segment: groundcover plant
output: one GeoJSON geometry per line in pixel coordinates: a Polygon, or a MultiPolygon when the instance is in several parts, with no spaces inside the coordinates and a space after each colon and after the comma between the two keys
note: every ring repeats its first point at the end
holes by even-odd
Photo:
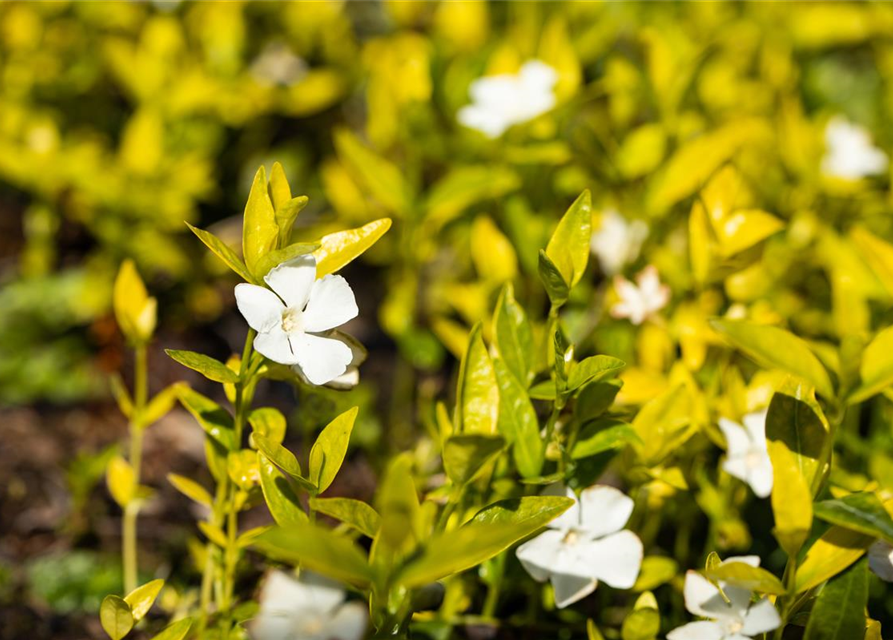
{"type": "Polygon", "coordinates": [[[881,640],[893,622],[893,201],[891,192],[893,5],[882,3],[680,3],[500,2],[0,3],[0,624],[0,639],[263,640],[466,639],[651,640],[881,640]]]}

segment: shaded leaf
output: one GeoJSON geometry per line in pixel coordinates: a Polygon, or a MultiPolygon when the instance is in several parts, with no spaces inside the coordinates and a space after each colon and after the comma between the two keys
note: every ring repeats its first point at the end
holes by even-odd
{"type": "Polygon", "coordinates": [[[825,500],[815,503],[814,508],[816,517],[832,524],[838,525],[847,529],[882,539],[889,543],[893,544],[893,520],[878,497],[872,492],[861,492],[848,495],[838,499],[825,500]]]}
{"type": "Polygon", "coordinates": [[[185,618],[169,625],[158,634],[153,637],[152,640],[182,640],[186,637],[190,630],[193,622],[192,618],[185,618]]]}
{"type": "Polygon", "coordinates": [[[541,250],[538,255],[538,274],[553,307],[560,307],[567,301],[569,294],[569,286],[556,265],[550,260],[545,251],[541,250]]]}
{"type": "Polygon", "coordinates": [[[572,365],[568,374],[567,383],[568,390],[572,391],[588,383],[601,381],[616,375],[626,366],[624,362],[616,358],[604,355],[598,355],[589,357],[578,363],[572,365]]]}
{"type": "Polygon", "coordinates": [[[480,472],[483,467],[502,451],[506,443],[502,437],[477,434],[460,434],[449,437],[444,444],[443,451],[443,465],[448,477],[456,484],[463,485],[471,481],[480,472]]]}
{"type": "Polygon", "coordinates": [[[311,508],[322,514],[335,518],[353,527],[368,537],[373,538],[377,535],[381,522],[381,516],[369,505],[363,501],[347,498],[325,498],[311,497],[310,502],[311,508]]]}
{"type": "Polygon", "coordinates": [[[493,364],[499,390],[499,404],[498,430],[512,446],[512,454],[519,473],[525,478],[535,477],[541,474],[545,456],[545,443],[540,433],[539,423],[534,409],[522,384],[516,376],[511,373],[502,358],[493,358],[493,364]]]}
{"type": "Polygon", "coordinates": [[[265,501],[276,523],[281,526],[287,526],[307,523],[309,520],[285,475],[262,452],[258,452],[257,458],[260,475],[260,482],[265,501]]]}
{"type": "Polygon", "coordinates": [[[621,448],[633,442],[641,443],[640,437],[632,426],[622,421],[609,418],[604,418],[587,425],[581,431],[571,453],[572,459],[581,459],[607,451],[621,448]]]}
{"type": "Polygon", "coordinates": [[[104,630],[112,640],[119,640],[125,637],[133,627],[135,623],[130,607],[123,599],[115,595],[108,595],[103,599],[100,609],[100,621],[104,630]]]}
{"type": "Polygon", "coordinates": [[[863,559],[842,573],[831,579],[818,596],[811,610],[803,640],[849,640],[862,638],[865,633],[866,625],[865,609],[867,605],[869,592],[868,577],[868,559],[863,559]]]}

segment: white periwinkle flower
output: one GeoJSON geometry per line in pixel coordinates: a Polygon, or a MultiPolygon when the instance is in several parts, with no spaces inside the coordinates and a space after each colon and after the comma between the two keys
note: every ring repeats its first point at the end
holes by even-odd
{"type": "Polygon", "coordinates": [[[661,284],[657,270],[653,265],[649,265],[636,276],[636,285],[620,275],[614,278],[614,288],[620,300],[611,307],[611,315],[616,318],[628,318],[633,324],[638,325],[655,314],[669,302],[670,296],[670,291],[668,286],[661,284]]]}
{"type": "MultiPolygon", "coordinates": [[[[710,619],[689,623],[677,628],[667,634],[667,640],[748,640],[754,636],[776,629],[782,622],[774,605],[766,598],[760,599],[757,603],[751,604],[751,591],[727,584],[721,581],[719,584],[728,601],[723,598],[719,589],[707,579],[695,571],[688,571],[685,578],[684,595],[686,608],[691,614],[710,619]]],[[[742,562],[755,567],[759,565],[759,558],[755,556],[728,557],[722,564],[742,562]]]]}
{"type": "Polygon", "coordinates": [[[250,326],[258,332],[253,345],[259,353],[280,364],[299,366],[305,377],[314,385],[322,385],[342,375],[353,360],[351,348],[342,341],[324,334],[357,316],[358,310],[353,292],[344,277],[329,274],[316,281],[316,259],[311,255],[305,255],[283,263],[271,270],[264,278],[270,289],[246,283],[236,285],[235,294],[238,308],[250,326]]]}
{"type": "Polygon", "coordinates": [[[358,602],[345,602],[345,591],[337,584],[314,574],[303,572],[300,579],[279,571],[272,571],[266,579],[260,595],[260,609],[257,616],[249,623],[250,636],[255,640],[360,640],[365,633],[368,616],[366,607],[358,602]]]}
{"type": "Polygon", "coordinates": [[[828,123],[825,130],[826,153],[822,160],[822,172],[826,175],[847,180],[854,180],[884,172],[888,165],[888,156],[881,150],[873,146],[869,133],[864,128],[851,123],[841,116],[834,116],[828,123]]]}
{"type": "MultiPolygon", "coordinates": [[[[519,547],[516,554],[527,572],[537,581],[550,580],[553,587],[556,607],[563,608],[583,598],[595,590],[600,579],[614,588],[631,588],[638,576],[643,558],[643,547],[639,538],[631,531],[623,530],[633,510],[633,501],[616,488],[596,485],[583,491],[578,501],[567,511],[548,525],[548,530],[519,547]]],[[[559,485],[553,485],[543,493],[566,496],[576,499],[574,492],[559,485]]]]}
{"type": "Polygon", "coordinates": [[[479,131],[491,138],[498,138],[511,126],[527,122],[552,109],[556,101],[553,89],[558,80],[558,74],[552,67],[538,60],[532,60],[525,63],[517,74],[504,74],[482,77],[471,84],[469,91],[472,103],[460,109],[457,115],[459,122],[465,126],[479,131]]]}
{"type": "Polygon", "coordinates": [[[742,425],[724,418],[719,419],[719,426],[726,439],[727,445],[727,456],[722,466],[727,473],[748,483],[757,497],[764,498],[770,495],[773,485],[773,468],[768,454],[765,430],[767,412],[763,411],[751,413],[744,416],[742,425]]]}
{"type": "Polygon", "coordinates": [[[251,64],[250,73],[258,83],[267,86],[275,85],[282,86],[288,86],[299,80],[307,72],[307,65],[302,59],[295,55],[288,46],[280,42],[275,42],[267,45],[256,59],[251,64]]]}
{"type": "Polygon", "coordinates": [[[617,210],[609,209],[602,213],[600,227],[592,234],[591,243],[591,250],[598,258],[602,271],[606,274],[612,276],[620,271],[624,265],[635,260],[639,253],[642,244],[648,234],[648,226],[644,221],[636,220],[629,222],[617,210]]]}
{"type": "Polygon", "coordinates": [[[868,554],[869,568],[882,580],[888,582],[893,582],[893,545],[882,540],[877,540],[868,548],[868,554]]]}

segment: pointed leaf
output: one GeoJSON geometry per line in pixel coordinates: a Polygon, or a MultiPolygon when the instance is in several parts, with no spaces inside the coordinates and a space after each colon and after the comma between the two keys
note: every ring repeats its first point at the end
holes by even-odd
{"type": "Polygon", "coordinates": [[[313,252],[317,262],[317,278],[321,278],[325,275],[336,272],[361,255],[372,246],[390,229],[392,222],[390,218],[382,218],[371,222],[359,228],[341,231],[326,235],[320,241],[320,247],[313,252]]]}
{"type": "Polygon", "coordinates": [[[130,607],[123,599],[115,595],[108,595],[103,599],[100,609],[100,621],[104,630],[112,640],[120,640],[126,636],[133,627],[135,623],[130,607]]]}
{"type": "Polygon", "coordinates": [[[768,442],[768,450],[772,465],[773,475],[773,487],[771,495],[771,501],[775,522],[773,533],[781,546],[790,557],[795,557],[808,536],[812,525],[813,516],[812,495],[809,485],[800,470],[795,456],[782,441],[774,440],[768,442]]]}
{"type": "Polygon", "coordinates": [[[196,227],[187,222],[186,224],[189,228],[204,244],[232,270],[247,282],[256,284],[257,280],[252,276],[243,262],[238,255],[218,238],[211,233],[196,227]]]}
{"type": "Polygon", "coordinates": [[[318,249],[319,245],[315,243],[295,243],[276,250],[272,250],[266,253],[258,259],[253,271],[257,279],[260,280],[269,273],[269,271],[283,263],[298,257],[312,253],[318,249]]]}
{"type": "Polygon", "coordinates": [[[850,640],[863,638],[866,627],[865,611],[868,601],[869,590],[868,575],[868,561],[863,559],[828,582],[817,598],[812,608],[803,638],[807,640],[850,640]]]}
{"type": "Polygon", "coordinates": [[[532,365],[533,340],[530,324],[523,309],[517,302],[514,297],[513,287],[511,283],[506,283],[501,292],[496,305],[493,318],[493,332],[497,349],[507,368],[525,388],[529,382],[532,365]]]}
{"type": "Polygon", "coordinates": [[[502,451],[506,443],[502,437],[477,434],[461,434],[452,436],[446,440],[443,449],[443,464],[448,477],[456,484],[463,485],[473,480],[480,471],[497,455],[502,451]]]}
{"type": "Polygon", "coordinates": [[[171,358],[177,362],[188,368],[198,372],[210,380],[221,383],[236,383],[239,379],[238,375],[221,362],[206,355],[190,351],[181,350],[165,349],[165,353],[171,358]]]}
{"type": "Polygon", "coordinates": [[[257,269],[260,258],[277,248],[279,236],[279,228],[276,221],[275,212],[268,191],[265,169],[262,165],[255,175],[243,215],[243,256],[249,272],[253,274],[256,278],[260,278],[257,269]]]}
{"type": "Polygon", "coordinates": [[[818,502],[814,505],[815,516],[825,521],[857,532],[862,533],[882,539],[893,545],[893,520],[878,497],[872,492],[859,492],[837,499],[826,500],[818,502]]]}
{"type": "Polygon", "coordinates": [[[861,385],[848,396],[848,402],[853,403],[862,401],[882,391],[893,384],[893,327],[888,327],[878,333],[863,351],[860,369],[861,385]]]}
{"type": "Polygon", "coordinates": [[[512,455],[519,472],[524,479],[541,475],[545,457],[545,443],[540,433],[538,418],[522,382],[511,372],[502,358],[493,358],[493,364],[499,391],[499,403],[498,430],[512,446],[512,455]]]}
{"type": "Polygon", "coordinates": [[[265,501],[276,523],[281,526],[287,526],[307,523],[309,520],[285,475],[262,452],[258,452],[257,457],[260,476],[260,482],[265,501]]]}
{"type": "Polygon", "coordinates": [[[538,268],[539,276],[553,307],[560,307],[567,301],[569,294],[569,286],[562,275],[558,268],[542,249],[539,253],[538,264],[538,268]]]}
{"type": "Polygon", "coordinates": [[[168,481],[181,493],[192,500],[206,507],[211,508],[213,504],[213,499],[206,489],[197,483],[190,479],[180,475],[170,473],[167,477],[168,481]]]}
{"type": "Polygon", "coordinates": [[[130,607],[134,621],[139,622],[148,612],[164,585],[164,580],[156,579],[145,584],[137,588],[127,595],[124,600],[130,607]]]}
{"type": "Polygon", "coordinates": [[[132,466],[122,456],[115,456],[110,462],[107,471],[107,483],[109,491],[113,498],[120,507],[124,508],[134,499],[136,492],[136,477],[132,466]]]}
{"type": "Polygon", "coordinates": [[[332,517],[353,527],[366,536],[373,538],[377,535],[381,522],[381,517],[371,506],[362,501],[348,498],[325,498],[311,497],[310,502],[311,508],[322,514],[332,517]]]}
{"type": "Polygon", "coordinates": [[[351,432],[358,413],[358,407],[353,407],[337,417],[325,427],[311,449],[309,460],[309,469],[310,481],[317,486],[318,493],[324,492],[330,485],[340,469],[347,451],[351,432]]]}
{"type": "Polygon", "coordinates": [[[809,548],[797,569],[795,581],[794,592],[799,593],[817,586],[844,570],[858,560],[875,540],[874,536],[870,536],[837,526],[832,526],[809,548]]]}
{"type": "Polygon", "coordinates": [[[581,431],[571,453],[572,459],[583,459],[610,450],[623,448],[628,444],[636,442],[641,444],[641,440],[635,430],[630,424],[610,418],[604,418],[589,424],[581,431]]]}
{"type": "Polygon", "coordinates": [[[766,418],[766,436],[768,441],[782,443],[793,455],[800,473],[810,487],[814,487],[816,476],[821,472],[819,468],[828,434],[828,429],[821,410],[806,388],[796,384],[786,384],[773,395],[766,418]]]}
{"type": "Polygon", "coordinates": [[[205,432],[228,451],[234,450],[236,446],[233,418],[228,412],[215,402],[186,386],[178,388],[178,397],[181,403],[193,416],[205,432]]]}
{"type": "Polygon", "coordinates": [[[626,365],[622,360],[605,355],[595,355],[572,365],[568,374],[567,389],[571,391],[591,382],[598,382],[617,375],[626,365]]]}
{"type": "Polygon", "coordinates": [[[571,288],[577,284],[584,274],[587,265],[590,252],[591,228],[591,197],[589,191],[585,190],[570,207],[560,221],[547,246],[546,255],[557,268],[564,281],[571,288]]]}
{"type": "Polygon", "coordinates": [[[348,129],[340,129],[334,133],[334,140],[339,159],[349,168],[351,172],[380,204],[391,211],[402,216],[409,214],[412,207],[413,193],[400,171],[395,165],[379,156],[363,144],[348,129]]]}
{"type": "Polygon", "coordinates": [[[145,286],[132,260],[125,260],[121,265],[114,283],[113,294],[113,306],[117,322],[121,330],[130,342],[134,344],[141,344],[147,342],[154,332],[156,324],[156,300],[148,296],[145,286]]]}
{"type": "Polygon", "coordinates": [[[152,640],[182,640],[186,637],[190,630],[193,622],[192,618],[185,618],[169,625],[158,634],[153,637],[152,640]]]}
{"type": "Polygon", "coordinates": [[[709,579],[717,581],[723,581],[729,584],[759,593],[773,595],[786,595],[786,590],[782,582],[775,576],[764,569],[752,566],[743,562],[727,561],[719,565],[703,570],[703,574],[709,579]]]}
{"type": "Polygon", "coordinates": [[[481,334],[481,324],[477,323],[471,331],[466,352],[461,362],[458,382],[456,418],[458,430],[463,433],[493,434],[496,430],[499,408],[499,392],[492,363],[481,334]]]}

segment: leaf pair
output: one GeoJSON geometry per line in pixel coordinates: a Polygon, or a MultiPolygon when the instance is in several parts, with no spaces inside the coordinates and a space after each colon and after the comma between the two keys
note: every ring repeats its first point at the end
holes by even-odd
{"type": "Polygon", "coordinates": [[[587,189],[575,201],[561,219],[547,246],[546,251],[540,251],[538,264],[539,274],[553,307],[560,307],[567,301],[570,291],[581,279],[588,263],[591,235],[591,196],[587,189]]]}
{"type": "MultiPolygon", "coordinates": [[[[149,611],[164,584],[163,580],[158,579],[145,584],[137,588],[123,598],[115,595],[108,595],[103,599],[100,609],[100,622],[105,631],[112,640],[120,640],[128,634],[136,623],[140,621],[149,611]]],[[[182,640],[191,625],[191,620],[186,619],[173,624],[163,631],[153,640],[182,640]]]]}

